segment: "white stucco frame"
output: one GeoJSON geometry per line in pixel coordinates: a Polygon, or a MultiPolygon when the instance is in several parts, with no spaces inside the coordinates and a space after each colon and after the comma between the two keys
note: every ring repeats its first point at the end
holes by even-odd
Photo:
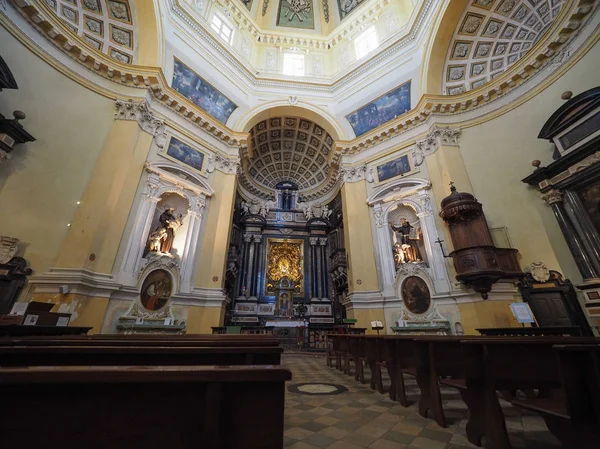
{"type": "Polygon", "coordinates": [[[188,201],[189,207],[187,214],[189,218],[189,223],[181,256],[173,268],[178,270],[179,292],[189,293],[193,290],[192,281],[203,211],[209,198],[214,194],[214,190],[210,187],[202,177],[178,164],[167,162],[146,163],[145,169],[147,174],[139,205],[135,214],[132,230],[126,243],[127,247],[119,271],[115,276],[121,284],[129,286],[137,286],[141,275],[148,272],[152,264],[162,265],[160,261],[152,261],[142,258],[158,202],[164,193],[175,193],[182,196],[188,201]]]}
{"type": "Polygon", "coordinates": [[[430,183],[427,179],[419,178],[403,178],[377,188],[367,199],[367,203],[371,207],[375,225],[375,242],[379,265],[381,271],[382,291],[384,297],[391,297],[396,295],[396,279],[397,275],[392,252],[392,240],[389,229],[389,223],[388,219],[390,212],[400,205],[407,206],[414,210],[419,220],[423,235],[423,241],[428,258],[429,267],[424,269],[428,274],[433,284],[435,294],[449,292],[451,288],[443,254],[440,248],[432,244],[438,237],[433,211],[431,206],[430,183]]]}

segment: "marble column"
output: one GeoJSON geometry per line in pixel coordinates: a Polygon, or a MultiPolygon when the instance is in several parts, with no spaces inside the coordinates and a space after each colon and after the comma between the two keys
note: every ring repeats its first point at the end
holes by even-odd
{"type": "Polygon", "coordinates": [[[584,279],[585,280],[598,278],[598,274],[595,269],[585,249],[584,243],[577,232],[565,209],[563,192],[556,190],[550,190],[543,195],[542,199],[551,206],[562,232],[566,239],[570,250],[579,269],[584,279]]]}
{"type": "Polygon", "coordinates": [[[600,273],[600,236],[591,220],[587,211],[579,196],[574,191],[565,191],[564,195],[566,210],[579,234],[584,244],[584,247],[595,269],[596,273],[600,273]]]}
{"type": "Polygon", "coordinates": [[[250,249],[252,238],[251,234],[246,233],[243,236],[244,245],[243,243],[242,269],[241,278],[240,276],[239,291],[240,299],[245,299],[244,292],[244,287],[248,288],[249,269],[250,253],[250,249]]]}
{"type": "Polygon", "coordinates": [[[318,299],[318,276],[317,253],[318,237],[309,237],[310,249],[310,259],[311,281],[311,287],[310,296],[311,300],[318,299]]]}
{"type": "Polygon", "coordinates": [[[327,261],[327,237],[320,237],[319,240],[319,245],[321,256],[320,272],[321,274],[321,292],[320,299],[328,299],[328,295],[327,280],[328,276],[327,261]]]}
{"type": "Polygon", "coordinates": [[[253,254],[252,269],[251,273],[252,278],[250,282],[251,287],[250,290],[250,296],[253,298],[257,298],[259,289],[259,279],[261,260],[261,249],[262,235],[253,235],[253,254]]]}

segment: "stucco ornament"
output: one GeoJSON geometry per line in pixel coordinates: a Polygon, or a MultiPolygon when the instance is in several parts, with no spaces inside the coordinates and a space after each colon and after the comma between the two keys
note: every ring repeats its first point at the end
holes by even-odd
{"type": "Polygon", "coordinates": [[[0,236],[0,264],[5,264],[9,262],[15,255],[17,251],[17,244],[19,241],[19,239],[11,237],[5,236],[0,236]]]}
{"type": "Polygon", "coordinates": [[[534,280],[541,283],[546,282],[550,279],[550,273],[548,269],[544,263],[540,261],[541,262],[532,262],[529,267],[532,276],[534,280]]]}

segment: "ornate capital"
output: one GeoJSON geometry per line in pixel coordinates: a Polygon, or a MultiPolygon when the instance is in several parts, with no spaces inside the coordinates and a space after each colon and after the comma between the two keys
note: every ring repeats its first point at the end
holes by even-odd
{"type": "Polygon", "coordinates": [[[159,148],[164,148],[167,138],[164,122],[156,117],[150,110],[146,101],[137,103],[130,99],[127,102],[118,98],[115,102],[116,111],[115,114],[115,120],[136,120],[141,128],[141,129],[155,137],[154,138],[155,142],[159,148]]]}
{"type": "Polygon", "coordinates": [[[553,189],[541,195],[542,200],[546,202],[549,206],[550,205],[557,203],[562,203],[564,200],[563,194],[562,192],[558,190],[553,189]]]}
{"type": "Polygon", "coordinates": [[[377,228],[378,227],[379,228],[383,226],[383,216],[384,214],[380,204],[378,204],[374,209],[374,214],[377,228]]]}
{"type": "Polygon", "coordinates": [[[325,237],[321,237],[320,236],[319,241],[320,246],[325,246],[327,243],[327,238],[325,237]]]}
{"type": "MultiPolygon", "coordinates": [[[[342,183],[347,182],[356,182],[361,181],[365,179],[367,175],[367,169],[366,164],[360,166],[356,166],[346,167],[340,168],[339,177],[342,183]]],[[[373,182],[372,180],[368,182],[373,182]]]]}
{"type": "Polygon", "coordinates": [[[253,236],[251,235],[253,234],[244,234],[243,236],[244,242],[248,243],[251,242],[253,236]]]}
{"type": "Polygon", "coordinates": [[[202,212],[206,205],[206,200],[205,196],[201,196],[201,197],[195,199],[192,203],[190,211],[194,213],[199,214],[202,212]]]}
{"type": "Polygon", "coordinates": [[[235,174],[239,173],[241,169],[239,157],[235,159],[231,159],[223,157],[219,154],[215,154],[214,159],[212,155],[208,158],[207,168],[206,169],[209,174],[215,171],[215,169],[227,174],[235,174]]]}
{"type": "Polygon", "coordinates": [[[310,237],[309,240],[310,245],[312,246],[316,246],[318,243],[319,238],[317,237],[310,237]]]}
{"type": "Polygon", "coordinates": [[[254,243],[261,243],[262,239],[262,235],[258,234],[257,235],[253,235],[253,239],[254,243]]]}
{"type": "Polygon", "coordinates": [[[447,127],[441,128],[436,125],[434,125],[425,139],[416,142],[416,147],[412,154],[413,162],[414,166],[419,166],[423,163],[425,156],[434,152],[441,146],[459,146],[459,138],[461,131],[460,129],[447,127]]]}

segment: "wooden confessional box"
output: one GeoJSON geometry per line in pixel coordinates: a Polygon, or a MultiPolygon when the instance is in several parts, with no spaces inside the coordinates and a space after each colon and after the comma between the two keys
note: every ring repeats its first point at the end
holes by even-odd
{"type": "MultiPolygon", "coordinates": [[[[540,161],[532,161],[536,170],[522,181],[539,189],[542,194],[542,198],[552,209],[563,235],[583,278],[583,282],[575,287],[583,292],[585,310],[592,326],[600,330],[600,87],[596,87],[570,99],[552,115],[543,127],[538,137],[549,140],[554,146],[553,162],[546,167],[542,167],[540,161]]],[[[583,333],[587,334],[586,323],[580,321],[585,317],[580,302],[568,290],[568,284],[560,301],[555,297],[561,289],[559,285],[548,291],[547,301],[555,305],[540,308],[543,320],[549,322],[539,326],[557,323],[584,326],[583,333]],[[562,312],[558,306],[562,300],[564,307],[562,312]],[[565,317],[559,314],[568,312],[565,317]],[[553,312],[557,316],[550,316],[553,312]]]]}

